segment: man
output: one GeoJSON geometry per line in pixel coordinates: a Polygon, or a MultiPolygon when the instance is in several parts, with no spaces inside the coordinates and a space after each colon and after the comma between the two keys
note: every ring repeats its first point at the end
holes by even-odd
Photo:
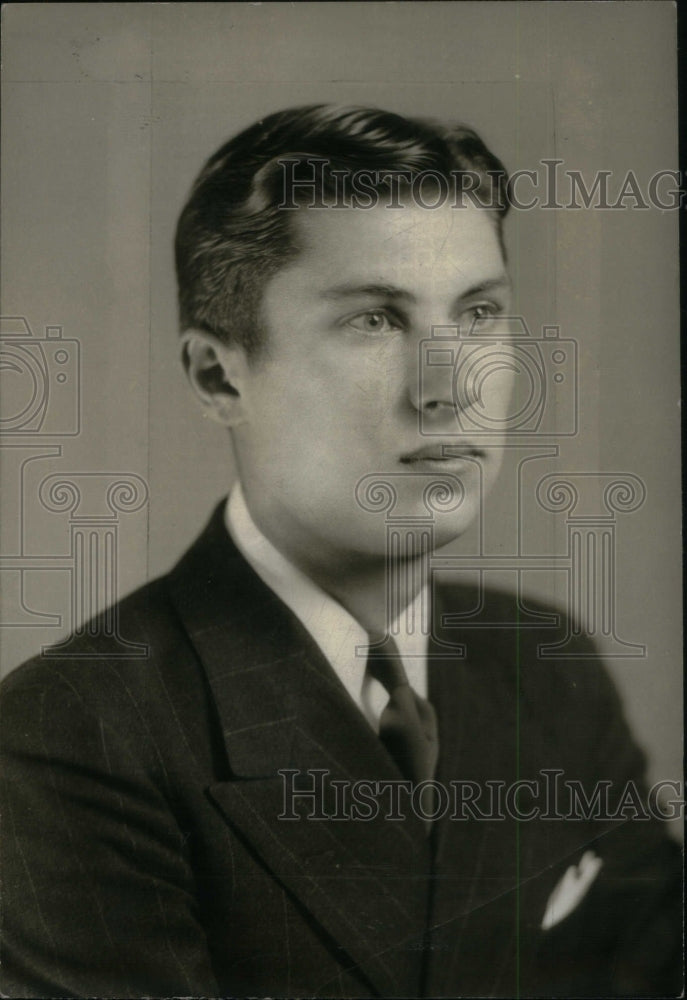
{"type": "Polygon", "coordinates": [[[499,469],[503,440],[466,435],[459,418],[478,407],[506,425],[513,366],[498,365],[482,391],[469,379],[459,392],[450,366],[429,365],[421,345],[436,327],[482,332],[501,328],[511,303],[500,230],[506,210],[504,170],[475,134],[371,110],[317,106],[276,113],[231,140],[205,165],[179,221],[177,255],[184,366],[206,413],[229,429],[239,482],[175,570],[120,603],[121,626],[150,647],[147,661],[108,658],[107,639],[83,637],[79,658],[40,657],[11,675],[4,688],[4,991],[11,996],[638,996],[680,992],[675,848],[655,818],[632,822],[620,806],[628,786],[643,795],[641,756],[630,738],[611,684],[582,637],[579,660],[540,660],[541,632],[518,628],[514,597],[490,594],[490,610],[504,627],[458,633],[445,615],[475,608],[471,588],[438,586],[428,572],[429,549],[450,543],[473,521],[499,469]],[[532,809],[533,780],[544,772],[569,776],[589,799],[603,778],[609,801],[601,816],[532,809]],[[386,514],[391,504],[403,523],[390,548],[386,514]]]}

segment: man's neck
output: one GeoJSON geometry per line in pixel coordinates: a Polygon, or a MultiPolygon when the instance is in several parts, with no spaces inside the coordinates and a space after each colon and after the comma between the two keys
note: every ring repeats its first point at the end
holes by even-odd
{"type": "Polygon", "coordinates": [[[249,506],[244,494],[244,503],[256,527],[277,551],[343,607],[371,635],[385,635],[389,626],[416,598],[427,582],[426,563],[422,558],[403,560],[390,560],[385,553],[379,554],[362,553],[340,550],[292,524],[288,534],[272,527],[280,522],[278,518],[270,522],[261,517],[260,511],[249,506]]]}
{"type": "Polygon", "coordinates": [[[419,594],[426,582],[420,561],[389,563],[384,559],[368,565],[349,565],[340,572],[332,573],[325,567],[303,569],[318,586],[336,600],[373,636],[384,636],[390,624],[419,594]]]}

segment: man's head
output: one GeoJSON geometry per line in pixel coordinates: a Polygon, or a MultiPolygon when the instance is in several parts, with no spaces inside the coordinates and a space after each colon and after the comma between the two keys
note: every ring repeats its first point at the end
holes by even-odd
{"type": "Polygon", "coordinates": [[[231,429],[235,455],[249,506],[259,526],[282,550],[300,562],[385,554],[384,517],[367,510],[360,486],[372,473],[388,480],[397,495],[396,514],[427,516],[426,488],[451,478],[463,502],[435,519],[435,543],[444,545],[472,522],[500,464],[501,450],[464,437],[456,423],[456,406],[485,406],[498,416],[507,406],[512,376],[505,365],[495,370],[475,398],[456,400],[451,366],[425,366],[423,346],[436,326],[469,328],[475,320],[491,320],[508,312],[509,294],[501,236],[506,176],[502,166],[470,129],[411,121],[382,111],[318,106],[280,112],[240,134],[209,159],[178,222],[176,252],[185,365],[208,413],[231,429]],[[449,458],[444,446],[458,446],[459,453],[449,458]]]}

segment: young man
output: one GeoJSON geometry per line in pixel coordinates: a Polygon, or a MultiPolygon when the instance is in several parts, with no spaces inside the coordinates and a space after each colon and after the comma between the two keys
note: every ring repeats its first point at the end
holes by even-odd
{"type": "Polygon", "coordinates": [[[107,640],[84,635],[77,659],[38,658],[11,675],[4,692],[4,991],[11,996],[610,996],[679,993],[678,853],[655,818],[631,822],[619,807],[628,786],[643,794],[641,756],[629,736],[611,683],[581,637],[579,660],[540,660],[540,633],[513,627],[515,597],[490,595],[490,608],[505,627],[456,635],[444,615],[475,606],[469,588],[437,586],[428,572],[428,550],[454,540],[473,521],[499,469],[503,439],[466,434],[462,418],[474,411],[507,429],[513,365],[495,365],[484,384],[430,361],[422,346],[435,328],[468,330],[473,338],[463,360],[467,373],[482,332],[502,329],[511,301],[500,232],[506,210],[504,170],[475,134],[371,110],[317,106],[276,113],[230,141],[205,165],[179,221],[177,255],[184,366],[206,412],[228,428],[239,479],[230,496],[174,571],[120,603],[120,622],[150,647],[147,661],[108,658],[107,640]],[[533,807],[534,778],[574,779],[587,807],[567,813],[533,807]],[[590,804],[602,781],[608,801],[598,817],[590,804]],[[392,508],[401,525],[391,545],[386,514],[392,508]]]}

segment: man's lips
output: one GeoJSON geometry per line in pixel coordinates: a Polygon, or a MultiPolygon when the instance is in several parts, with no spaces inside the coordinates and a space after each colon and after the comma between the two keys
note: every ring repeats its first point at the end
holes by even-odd
{"type": "Polygon", "coordinates": [[[440,464],[444,463],[449,464],[456,461],[470,459],[475,460],[484,459],[486,453],[476,445],[452,442],[439,443],[435,442],[424,446],[401,456],[399,461],[403,464],[408,465],[430,462],[440,464]]]}

